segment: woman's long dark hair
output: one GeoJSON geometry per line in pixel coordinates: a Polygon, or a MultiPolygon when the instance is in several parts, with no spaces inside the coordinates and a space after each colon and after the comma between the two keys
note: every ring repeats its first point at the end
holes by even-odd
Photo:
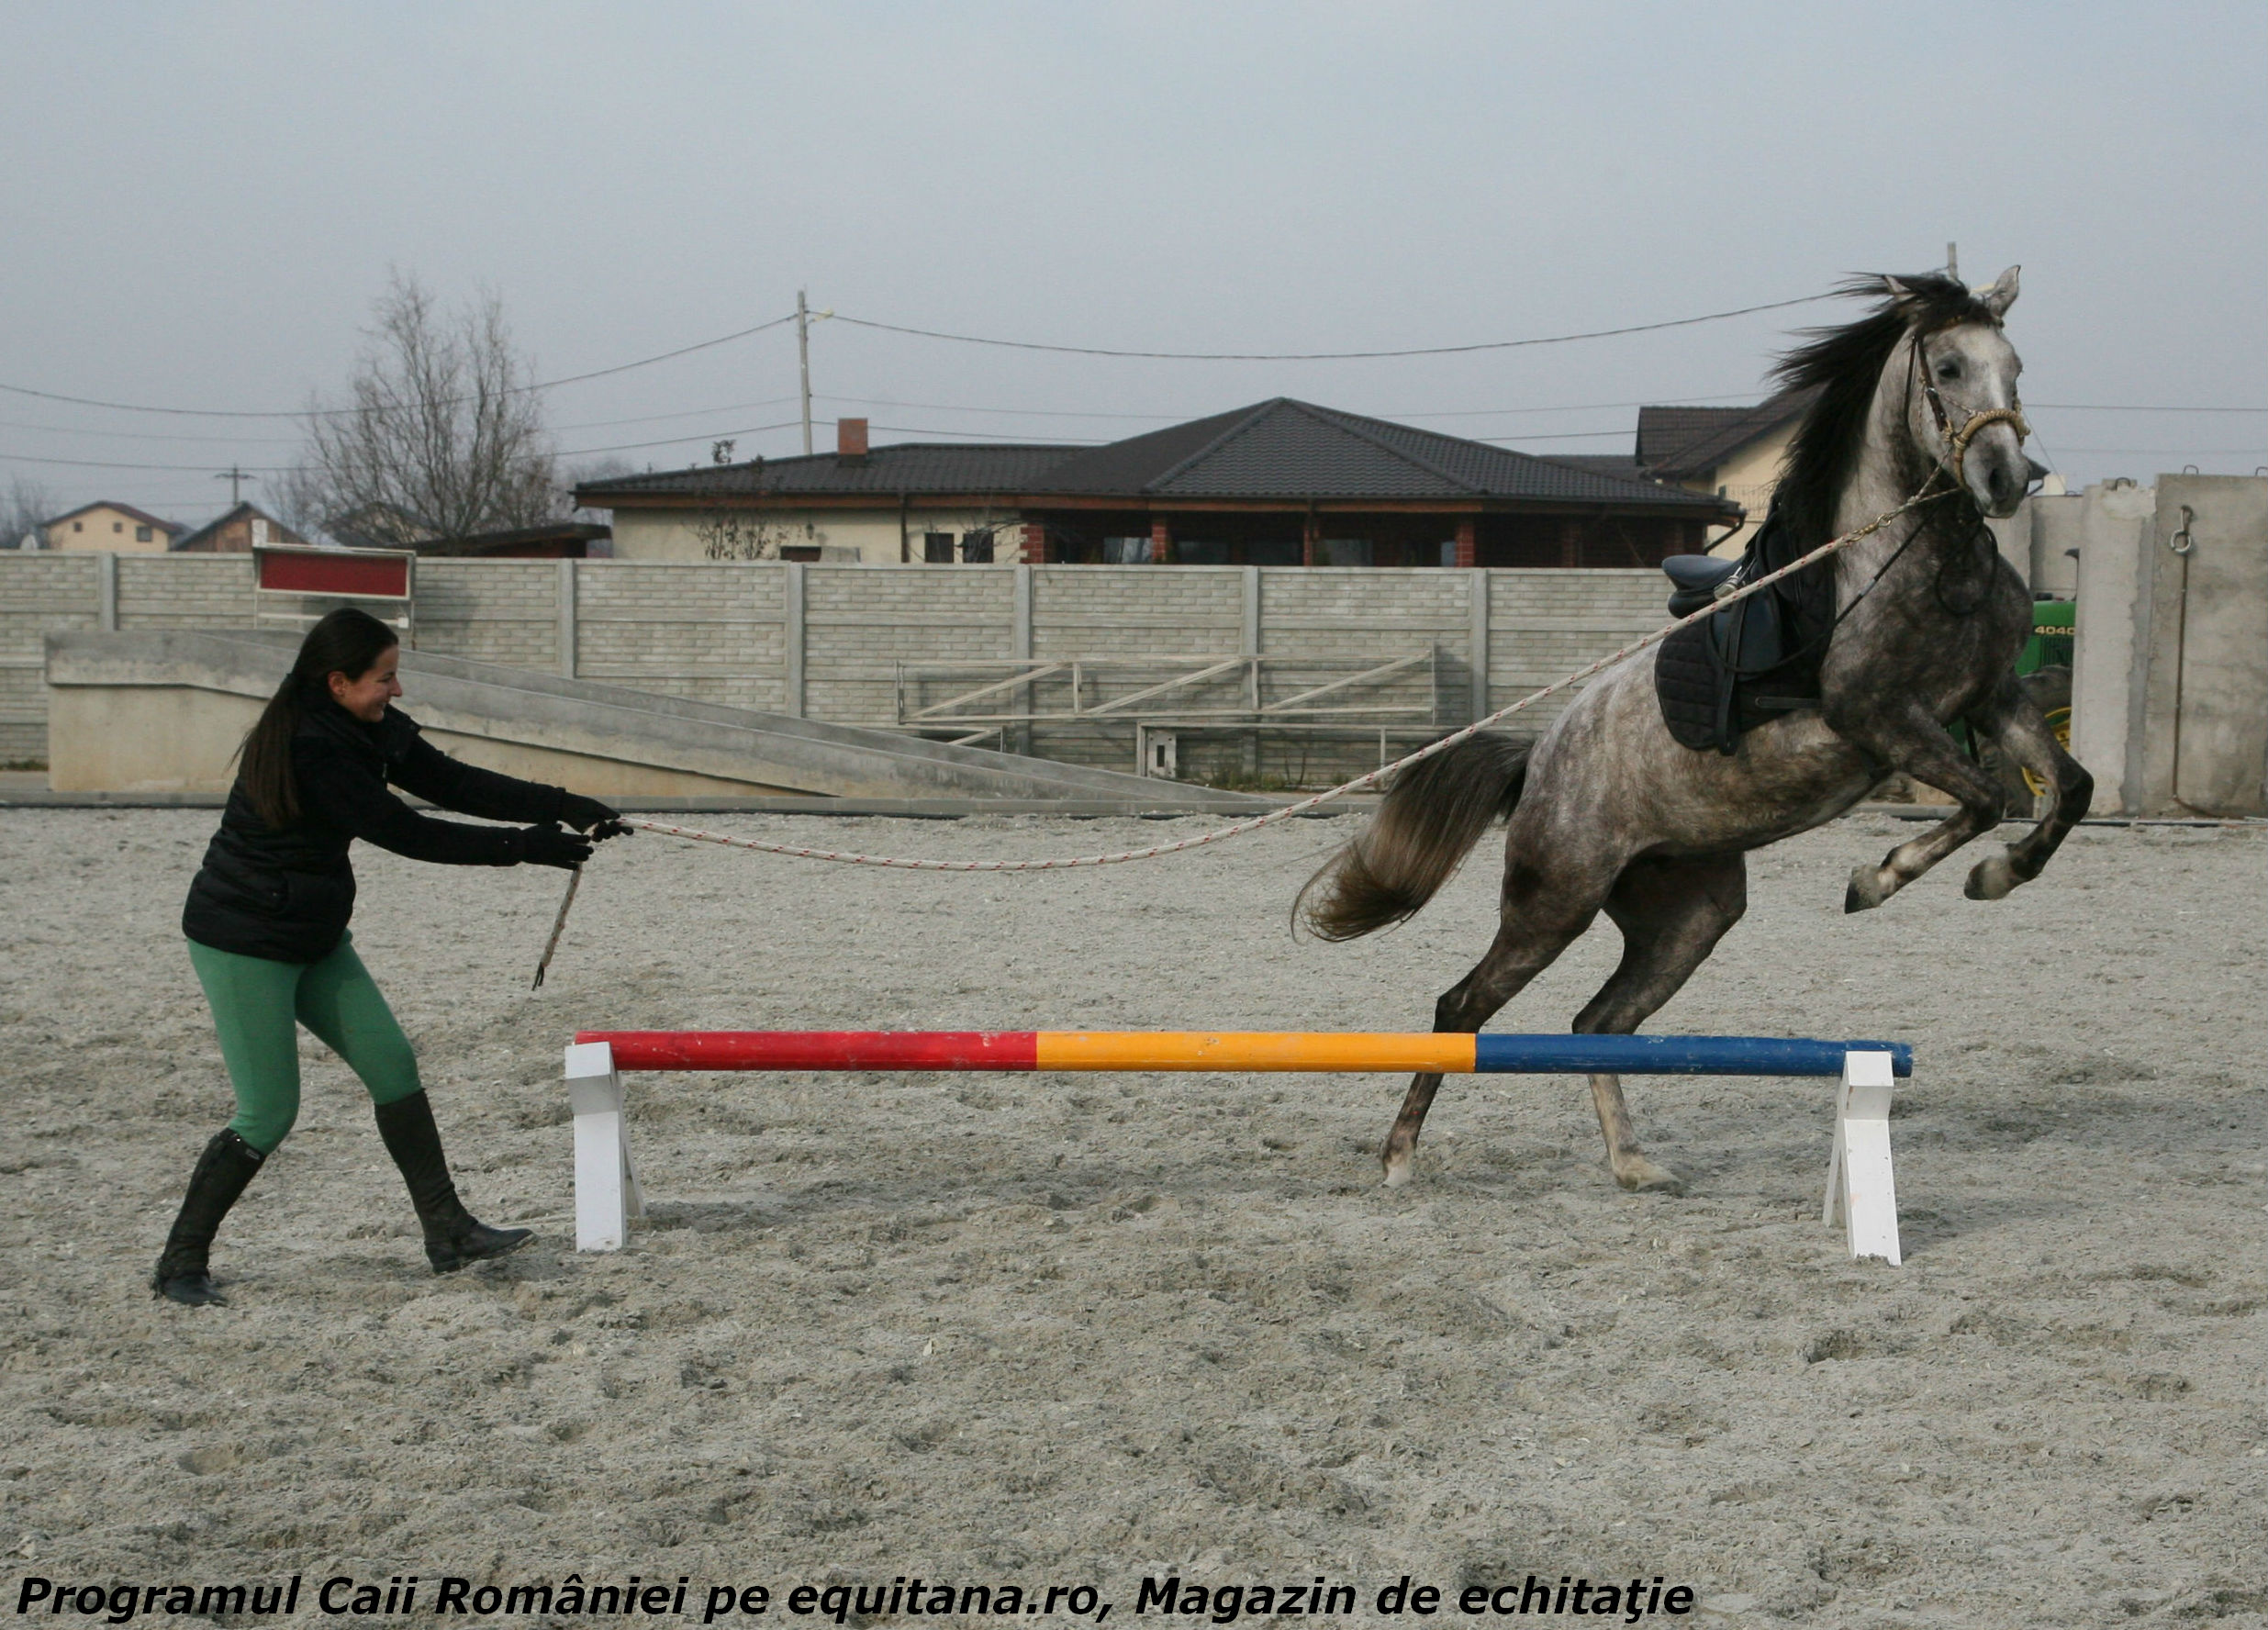
{"type": "Polygon", "coordinates": [[[291,669],[240,745],[242,784],[258,815],[273,829],[294,825],[300,816],[298,793],[291,765],[290,742],[307,708],[329,698],[328,678],[334,672],[359,680],[398,643],[397,634],[383,621],[358,608],[341,608],[327,614],[307,632],[291,669]]]}

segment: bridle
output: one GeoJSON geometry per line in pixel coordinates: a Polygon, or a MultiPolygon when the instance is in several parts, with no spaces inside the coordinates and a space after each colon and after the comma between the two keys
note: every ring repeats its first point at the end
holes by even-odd
{"type": "Polygon", "coordinates": [[[1924,362],[1926,333],[1916,331],[1911,339],[1908,385],[1908,401],[1917,382],[1930,409],[1937,430],[1951,453],[1950,469],[1957,489],[1966,490],[1964,463],[1967,449],[1976,435],[1994,425],[2006,423],[2015,430],[2019,445],[2031,435],[2019,401],[2013,396],[2010,408],[1969,410],[1961,403],[1966,417],[1956,430],[1944,397],[1928,376],[1924,362]]]}

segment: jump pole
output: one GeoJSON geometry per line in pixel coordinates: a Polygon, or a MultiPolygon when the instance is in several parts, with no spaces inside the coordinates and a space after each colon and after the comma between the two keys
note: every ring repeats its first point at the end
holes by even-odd
{"type": "Polygon", "coordinates": [[[1893,1080],[1911,1075],[1911,1046],[1899,1043],[1730,1036],[1200,1032],[580,1032],[565,1051],[565,1073],[575,1118],[576,1245],[581,1252],[620,1249],[630,1218],[644,1211],[627,1143],[621,1076],[626,1071],[1235,1071],[1238,1072],[1693,1075],[1838,1077],[1837,1115],[1822,1221],[1831,1225],[1841,1211],[1850,1255],[1901,1261],[1888,1123],[1893,1080]]]}

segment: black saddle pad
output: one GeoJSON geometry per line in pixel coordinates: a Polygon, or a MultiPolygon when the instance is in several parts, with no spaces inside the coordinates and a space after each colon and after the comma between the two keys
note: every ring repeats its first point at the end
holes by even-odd
{"type": "Polygon", "coordinates": [[[1655,679],[1657,694],[1668,729],[1681,746],[1704,751],[1719,745],[1719,709],[1718,679],[1721,669],[1710,639],[1710,622],[1704,621],[1678,631],[1658,647],[1655,679]]]}
{"type": "MultiPolygon", "coordinates": [[[[1773,718],[1818,704],[1820,659],[1832,627],[1831,579],[1816,566],[1680,631],[1659,646],[1655,667],[1657,698],[1671,737],[1688,749],[1733,753],[1744,732],[1773,718]]],[[[1750,581],[1798,556],[1775,511],[1751,541],[1735,580],[1750,581]]]]}

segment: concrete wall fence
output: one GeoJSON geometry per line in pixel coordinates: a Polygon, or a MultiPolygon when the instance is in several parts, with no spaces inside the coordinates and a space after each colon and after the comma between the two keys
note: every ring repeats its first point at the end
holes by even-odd
{"type": "MultiPolygon", "coordinates": [[[[1458,725],[1616,647],[1663,620],[1666,583],[1655,571],[859,564],[428,560],[419,562],[413,643],[420,651],[837,723],[888,726],[898,719],[898,664],[955,664],[1022,658],[1107,664],[1084,675],[1086,703],[1156,681],[1168,666],[1256,654],[1268,659],[1264,704],[1363,664],[1412,655],[1433,660],[1342,701],[1409,709],[1380,718],[1404,731],[1458,725]]],[[[43,761],[47,749],[42,637],[51,631],[249,628],[258,621],[250,557],[0,554],[0,761],[43,761]]],[[[1031,745],[1045,756],[1131,769],[1131,712],[1122,723],[1038,727],[1031,745]]],[[[1234,671],[1214,684],[1164,695],[1138,709],[1144,717],[1238,707],[1251,697],[1247,676],[1234,671]]],[[[1068,709],[1067,674],[986,703],[980,710],[1068,709]]],[[[918,706],[986,682],[975,669],[926,678],[912,697],[918,706]]],[[[1342,744],[1338,761],[1375,763],[1376,741],[1342,744]]],[[[1326,746],[1308,755],[1310,772],[1331,766],[1326,746]]],[[[1181,774],[1209,768],[1184,749],[1181,774]]]]}
{"type": "MultiPolygon", "coordinates": [[[[1383,682],[1332,698],[1393,726],[1391,745],[1470,720],[1661,624],[1667,585],[1653,570],[969,565],[423,559],[418,564],[414,643],[422,652],[834,723],[878,726],[989,682],[983,662],[1080,661],[1088,707],[1214,660],[1257,655],[1267,663],[1148,698],[1111,721],[1011,726],[998,744],[1075,764],[1133,770],[1133,721],[1281,703],[1352,669],[1413,655],[1430,659],[1383,682]],[[899,664],[966,664],[900,686],[899,664]]],[[[2002,532],[2002,550],[2044,592],[2078,593],[2072,746],[2098,778],[2097,810],[2256,815],[2268,806],[2268,479],[2166,474],[2153,488],[2115,482],[2028,503],[2002,532]]],[[[257,620],[251,557],[0,552],[0,762],[47,758],[43,636],[50,631],[251,628],[257,620]]],[[[1378,741],[1283,733],[1261,754],[1230,731],[1205,727],[1179,738],[1180,776],[1316,782],[1377,764],[1378,741]]],[[[1067,712],[1070,675],[1061,671],[962,710],[1067,712]]]]}

